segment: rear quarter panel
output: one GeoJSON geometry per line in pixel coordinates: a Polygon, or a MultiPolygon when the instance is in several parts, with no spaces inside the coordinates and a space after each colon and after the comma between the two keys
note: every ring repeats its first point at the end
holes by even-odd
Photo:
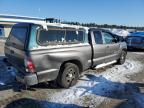
{"type": "MultiPolygon", "coordinates": [[[[48,47],[44,48],[36,49],[30,51],[30,55],[36,68],[36,70],[37,72],[44,71],[52,69],[55,69],[60,70],[61,65],[65,62],[72,60],[76,60],[80,62],[83,68],[81,69],[84,70],[90,67],[91,63],[92,62],[87,62],[91,60],[92,51],[91,50],[91,46],[87,43],[84,44],[78,45],[69,45],[61,47],[53,48],[48,47]]],[[[57,73],[55,77],[57,77],[58,73],[57,73]]]]}

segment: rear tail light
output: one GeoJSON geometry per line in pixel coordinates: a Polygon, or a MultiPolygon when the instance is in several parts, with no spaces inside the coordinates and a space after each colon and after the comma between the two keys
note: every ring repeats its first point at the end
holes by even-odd
{"type": "Polygon", "coordinates": [[[35,67],[33,63],[31,58],[26,57],[25,60],[25,64],[26,70],[27,72],[31,72],[34,73],[35,71],[35,67]]]}

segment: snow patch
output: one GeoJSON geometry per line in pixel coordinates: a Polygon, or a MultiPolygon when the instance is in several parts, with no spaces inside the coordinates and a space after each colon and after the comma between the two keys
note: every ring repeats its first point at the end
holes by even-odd
{"type": "Polygon", "coordinates": [[[6,84],[1,81],[0,82],[0,85],[4,85],[6,84]]]}
{"type": "Polygon", "coordinates": [[[111,32],[120,36],[128,36],[130,34],[127,30],[119,29],[112,29],[111,32]]]}
{"type": "Polygon", "coordinates": [[[132,52],[139,55],[144,55],[144,52],[132,52]]]}
{"type": "Polygon", "coordinates": [[[33,47],[31,50],[46,49],[57,48],[64,48],[77,46],[90,45],[87,43],[78,43],[80,44],[76,44],[62,45],[53,45],[45,46],[41,46],[33,47]]]}
{"type": "Polygon", "coordinates": [[[6,66],[6,64],[0,60],[0,85],[5,85],[9,83],[11,83],[15,81],[15,77],[17,70],[15,68],[6,66]]]}
{"type": "MultiPolygon", "coordinates": [[[[127,76],[134,74],[140,71],[140,70],[143,66],[140,62],[131,60],[127,60],[124,65],[115,65],[114,67],[110,68],[105,71],[101,73],[97,73],[94,71],[89,71],[82,77],[80,79],[76,85],[76,86],[69,88],[71,89],[66,89],[51,96],[50,101],[53,102],[64,104],[72,104],[83,105],[84,102],[86,97],[91,98],[91,99],[87,102],[89,106],[93,101],[90,101],[91,100],[96,100],[99,102],[95,103],[95,105],[99,105],[99,104],[104,101],[105,97],[113,98],[117,98],[124,99],[126,98],[124,94],[126,90],[125,85],[126,85],[125,83],[130,80],[127,76]],[[116,95],[117,94],[119,95],[116,95]]],[[[95,102],[97,101],[94,101],[95,102]]]]}

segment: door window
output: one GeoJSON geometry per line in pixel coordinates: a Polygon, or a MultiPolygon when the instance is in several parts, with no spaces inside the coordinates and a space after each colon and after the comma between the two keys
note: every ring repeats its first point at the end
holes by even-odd
{"type": "Polygon", "coordinates": [[[104,42],[106,44],[112,44],[114,39],[114,37],[110,34],[106,32],[101,33],[103,34],[104,42]]]}
{"type": "Polygon", "coordinates": [[[102,37],[101,32],[97,31],[92,32],[94,33],[94,36],[96,44],[103,44],[103,40],[102,37]]]}

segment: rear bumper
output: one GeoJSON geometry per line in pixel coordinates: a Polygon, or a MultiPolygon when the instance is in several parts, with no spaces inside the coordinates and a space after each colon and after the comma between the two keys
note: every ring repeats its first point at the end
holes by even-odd
{"type": "Polygon", "coordinates": [[[35,85],[42,82],[51,81],[56,79],[58,74],[58,70],[56,69],[50,69],[50,70],[38,72],[36,73],[26,73],[18,72],[16,76],[16,79],[17,81],[30,86],[33,85],[35,85]]]}
{"type": "Polygon", "coordinates": [[[26,85],[30,85],[28,86],[38,84],[38,82],[37,75],[35,73],[31,74],[22,74],[20,71],[18,74],[17,72],[16,79],[17,81],[22,83],[26,85]]]}
{"type": "Polygon", "coordinates": [[[30,86],[33,85],[35,85],[42,82],[51,81],[56,79],[58,75],[59,71],[59,69],[51,69],[47,70],[34,73],[29,73],[24,71],[24,68],[22,71],[22,69],[18,67],[13,64],[8,60],[8,64],[9,63],[17,69],[20,71],[18,73],[17,71],[16,78],[17,81],[30,86]]]}

